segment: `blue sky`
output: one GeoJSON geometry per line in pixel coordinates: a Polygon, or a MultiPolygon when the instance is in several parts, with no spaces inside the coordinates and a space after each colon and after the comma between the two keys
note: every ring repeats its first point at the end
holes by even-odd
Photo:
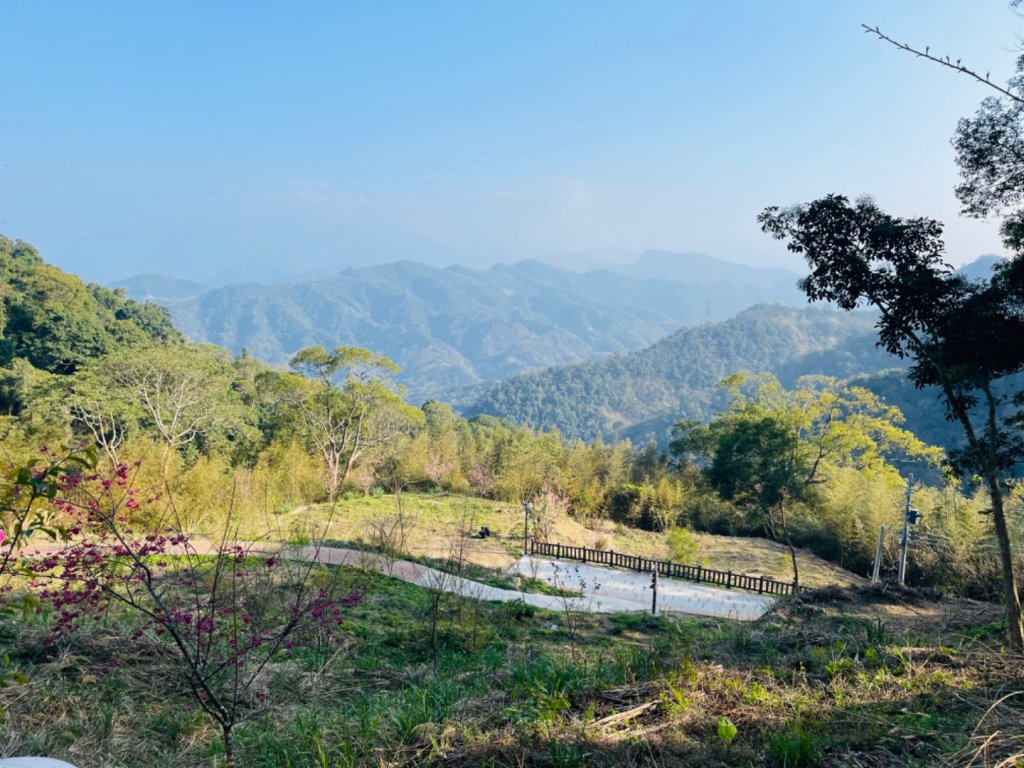
{"type": "Polygon", "coordinates": [[[759,265],[797,264],[756,228],[755,216],[766,205],[805,201],[829,192],[875,195],[882,206],[902,215],[932,215],[946,222],[951,262],[960,263],[999,249],[996,225],[960,220],[952,190],[957,178],[949,141],[958,117],[972,113],[987,91],[966,78],[902,53],[862,33],[861,21],[1005,79],[1012,71],[1023,21],[1002,0],[942,0],[723,2],[508,2],[246,3],[8,2],[0,5],[4,41],[0,74],[0,232],[32,241],[59,265],[100,281],[153,270],[211,279],[221,261],[240,279],[408,256],[436,263],[486,264],[548,253],[607,248],[697,251],[759,265]]]}

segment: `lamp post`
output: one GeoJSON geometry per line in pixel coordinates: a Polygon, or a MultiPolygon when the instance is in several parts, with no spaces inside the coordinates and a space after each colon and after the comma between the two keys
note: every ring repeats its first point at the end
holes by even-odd
{"type": "Polygon", "coordinates": [[[528,522],[530,507],[529,501],[524,501],[522,505],[524,513],[524,537],[523,554],[528,555],[528,522]]]}

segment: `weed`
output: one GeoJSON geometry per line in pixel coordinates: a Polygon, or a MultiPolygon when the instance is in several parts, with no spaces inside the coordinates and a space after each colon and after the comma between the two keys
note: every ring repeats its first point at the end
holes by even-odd
{"type": "Polygon", "coordinates": [[[815,765],[820,761],[821,751],[817,736],[806,726],[799,716],[794,723],[782,732],[771,736],[769,740],[769,752],[775,759],[781,768],[802,768],[815,765]]]}
{"type": "Polygon", "coordinates": [[[864,628],[867,644],[875,646],[882,646],[888,643],[889,636],[885,624],[881,618],[877,618],[874,622],[865,622],[864,628]]]}
{"type": "Polygon", "coordinates": [[[736,737],[738,732],[737,727],[728,717],[720,716],[717,721],[716,728],[716,734],[721,741],[727,744],[731,743],[736,737]]]}
{"type": "Polygon", "coordinates": [[[581,747],[574,743],[557,740],[551,740],[548,744],[549,761],[552,768],[577,768],[584,765],[587,756],[581,747]]]}

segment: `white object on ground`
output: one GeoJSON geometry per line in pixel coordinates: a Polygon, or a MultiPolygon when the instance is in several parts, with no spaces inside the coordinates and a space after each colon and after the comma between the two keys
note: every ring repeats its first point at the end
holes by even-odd
{"type": "Polygon", "coordinates": [[[75,766],[67,762],[51,758],[31,756],[22,756],[20,757],[15,757],[0,759],[0,768],[76,768],[75,766]]]}

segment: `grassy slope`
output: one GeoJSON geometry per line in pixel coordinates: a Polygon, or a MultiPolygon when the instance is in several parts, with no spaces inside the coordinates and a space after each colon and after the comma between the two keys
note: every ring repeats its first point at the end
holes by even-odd
{"type": "MultiPolygon", "coordinates": [[[[336,656],[321,670],[312,658],[284,659],[280,665],[305,665],[303,691],[275,686],[273,669],[266,683],[274,711],[239,730],[240,765],[249,766],[629,766],[713,765],[726,766],[918,766],[967,763],[972,730],[993,700],[1024,685],[1021,670],[992,649],[1001,639],[991,606],[962,602],[827,602],[783,609],[753,626],[717,620],[672,621],[641,616],[567,616],[453,599],[444,602],[436,673],[425,623],[430,598],[424,590],[380,576],[352,572],[352,578],[367,582],[367,598],[348,615],[346,637],[336,656]],[[644,703],[650,706],[635,718],[607,726],[602,719],[644,703]],[[730,744],[717,735],[721,716],[738,728],[730,744]],[[579,624],[575,639],[566,629],[579,624]]],[[[0,754],[36,753],[69,759],[83,768],[141,765],[172,768],[218,764],[218,734],[183,694],[177,678],[150,648],[122,637],[111,623],[60,647],[41,648],[33,625],[9,643],[15,660],[32,678],[28,685],[0,690],[0,754]],[[111,657],[120,660],[116,669],[101,671],[111,657]]],[[[991,714],[979,733],[999,732],[988,763],[1013,746],[1006,739],[1021,736],[1022,704],[1013,698],[991,714]]]]}
{"type": "MultiPolygon", "coordinates": [[[[455,533],[488,526],[494,535],[490,540],[465,539],[465,557],[470,563],[491,568],[508,568],[522,552],[523,515],[521,510],[508,505],[475,498],[444,494],[404,494],[401,498],[402,509],[413,521],[405,549],[415,555],[442,558],[448,555],[455,533]]],[[[373,543],[374,522],[396,516],[396,498],[391,496],[352,497],[340,501],[333,514],[324,506],[303,508],[277,517],[276,524],[285,532],[315,528],[320,531],[329,519],[326,537],[337,541],[373,543]]],[[[696,534],[700,549],[699,560],[706,567],[791,580],[792,574],[787,550],[781,545],[764,539],[696,534]]],[[[555,522],[550,540],[661,559],[670,557],[664,535],[641,531],[603,521],[590,530],[571,517],[560,516],[555,522]]],[[[810,586],[845,585],[863,582],[859,577],[827,562],[804,550],[800,555],[801,582],[810,586]]]]}

